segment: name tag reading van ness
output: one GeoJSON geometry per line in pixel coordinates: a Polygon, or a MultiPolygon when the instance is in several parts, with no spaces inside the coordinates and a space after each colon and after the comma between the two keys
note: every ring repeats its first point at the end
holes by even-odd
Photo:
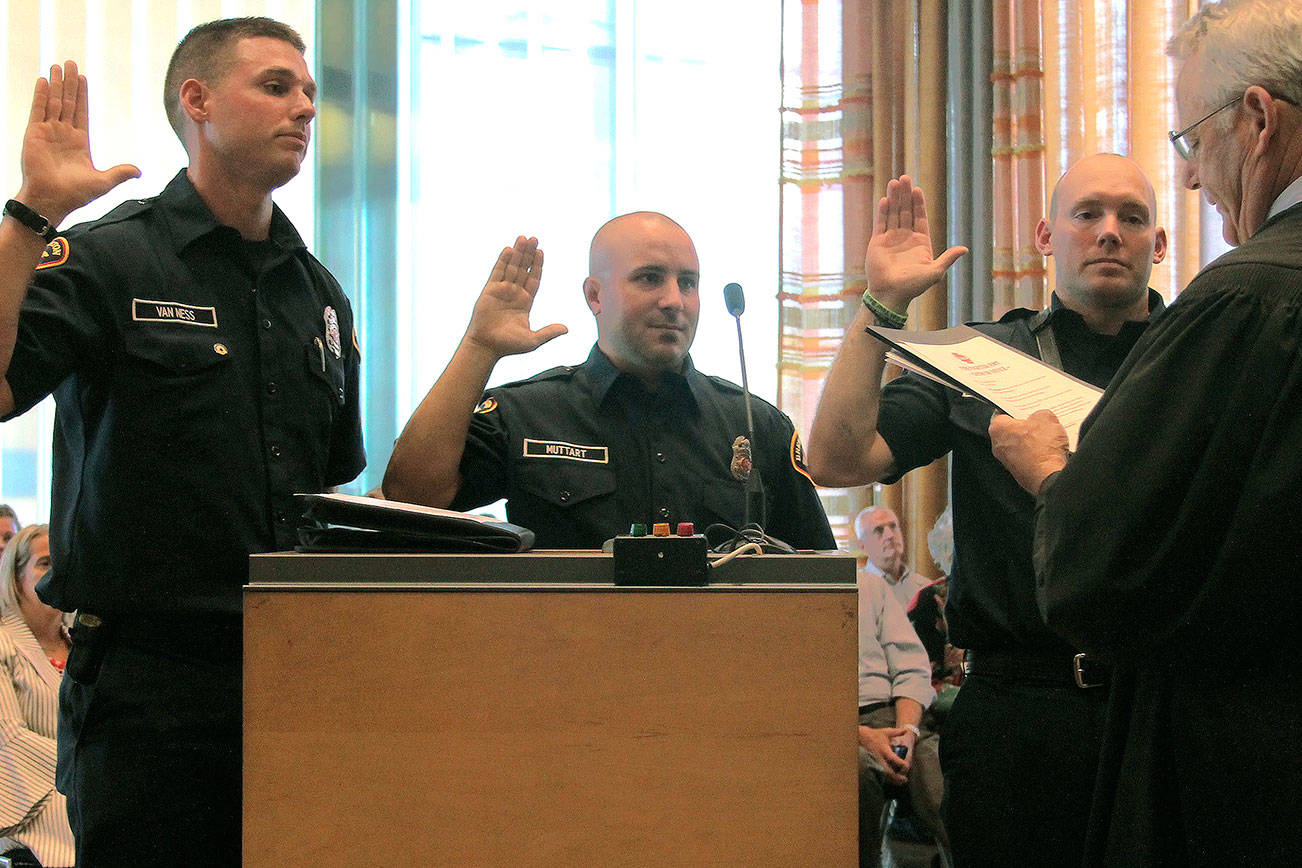
{"type": "Polygon", "coordinates": [[[173,302],[139,299],[132,299],[132,319],[141,322],[173,322],[196,326],[217,327],[215,307],[204,307],[173,302]]]}

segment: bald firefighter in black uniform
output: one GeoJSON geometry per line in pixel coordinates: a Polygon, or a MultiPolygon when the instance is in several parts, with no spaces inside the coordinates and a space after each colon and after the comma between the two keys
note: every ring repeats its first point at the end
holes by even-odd
{"type": "MultiPolygon", "coordinates": [[[[467,510],[506,497],[509,520],[535,531],[540,548],[592,548],[637,523],[692,521],[699,530],[717,521],[740,529],[747,513],[735,440],[748,434],[743,392],[737,385],[697,372],[688,354],[699,317],[699,266],[692,240],[677,223],[658,213],[637,212],[612,219],[594,235],[584,295],[597,323],[598,339],[585,363],[552,369],[525,381],[483,390],[499,358],[528,351],[568,331],[559,323],[532,330],[528,316],[541,279],[542,255],[535,239],[520,238],[501,253],[454,356],[397,441],[383,484],[386,497],[467,510]]],[[[803,460],[799,439],[790,420],[772,405],[755,399],[752,460],[762,494],[752,515],[770,535],[801,549],[830,549],[836,545],[803,460]]]]}
{"type": "Polygon", "coordinates": [[[190,163],[156,198],[131,202],[56,237],[52,229],[71,211],[138,173],[131,165],[98,172],[90,163],[85,80],[70,62],[38,83],[23,152],[24,182],[0,229],[0,414],[18,416],[52,392],[57,400],[50,537],[54,567],[37,590],[44,600],[65,611],[79,610],[61,696],[58,784],[67,795],[80,865],[236,865],[241,856],[241,595],[250,553],[293,547],[292,494],[348,482],[364,467],[358,408],[358,356],[348,299],[272,201],[272,191],[296,175],[307,148],[315,88],[296,32],[269,19],[240,19],[197,27],[179,46],[168,71],[165,101],[190,163]]]}

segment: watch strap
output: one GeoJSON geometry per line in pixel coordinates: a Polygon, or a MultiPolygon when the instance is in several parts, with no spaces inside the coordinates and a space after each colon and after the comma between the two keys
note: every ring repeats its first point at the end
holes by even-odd
{"type": "Polygon", "coordinates": [[[14,199],[8,199],[5,204],[3,210],[4,214],[13,218],[39,236],[48,244],[57,236],[57,229],[48,220],[26,205],[14,199]]]}

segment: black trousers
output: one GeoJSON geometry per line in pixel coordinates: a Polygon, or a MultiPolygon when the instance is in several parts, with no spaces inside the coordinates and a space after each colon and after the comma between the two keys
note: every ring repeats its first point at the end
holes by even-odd
{"type": "Polygon", "coordinates": [[[1107,688],[1080,689],[1074,686],[1022,681],[973,673],[967,677],[941,730],[940,759],[946,785],[941,810],[956,868],[983,868],[987,866],[1077,866],[1082,863],[1093,790],[1098,768],[1106,712],[1107,688]]]}
{"type": "Polygon", "coordinates": [[[91,683],[63,679],[60,703],[58,785],[68,798],[69,819],[77,842],[78,866],[239,866],[241,853],[241,667],[238,621],[225,620],[215,632],[205,632],[201,621],[161,635],[123,630],[110,641],[91,683]],[[186,630],[194,630],[195,641],[187,640],[186,630]]]}

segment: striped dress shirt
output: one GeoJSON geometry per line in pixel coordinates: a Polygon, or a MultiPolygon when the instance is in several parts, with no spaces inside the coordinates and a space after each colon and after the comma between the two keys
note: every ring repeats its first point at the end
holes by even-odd
{"type": "Polygon", "coordinates": [[[74,839],[68,823],[65,797],[54,789],[56,754],[55,742],[61,673],[51,663],[18,610],[6,609],[0,612],[0,853],[19,846],[29,847],[44,866],[72,866],[75,860],[74,839]]]}

